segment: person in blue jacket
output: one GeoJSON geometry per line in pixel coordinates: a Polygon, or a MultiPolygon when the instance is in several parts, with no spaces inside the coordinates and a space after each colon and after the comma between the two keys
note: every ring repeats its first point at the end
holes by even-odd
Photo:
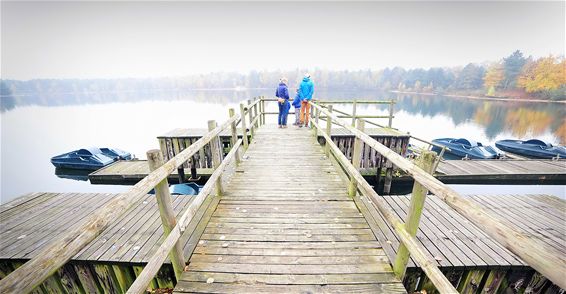
{"type": "Polygon", "coordinates": [[[296,94],[292,103],[293,106],[295,111],[295,122],[292,124],[298,126],[300,123],[300,116],[301,102],[302,100],[300,96],[300,92],[298,88],[296,91],[296,94]]]}
{"type": "Polygon", "coordinates": [[[278,117],[278,128],[287,128],[287,118],[289,111],[290,107],[288,89],[287,85],[288,81],[287,78],[282,77],[280,81],[279,85],[276,91],[276,97],[278,97],[279,116],[278,117]]]}
{"type": "Polygon", "coordinates": [[[306,126],[308,125],[308,123],[310,112],[310,106],[309,102],[313,99],[312,98],[314,91],[314,87],[313,83],[310,79],[310,74],[306,73],[304,76],[303,80],[300,85],[299,89],[300,97],[302,98],[301,107],[301,111],[299,127],[306,126]]]}

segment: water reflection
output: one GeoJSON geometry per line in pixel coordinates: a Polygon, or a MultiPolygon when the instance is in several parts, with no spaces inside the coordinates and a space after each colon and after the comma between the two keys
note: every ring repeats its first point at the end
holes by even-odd
{"type": "Polygon", "coordinates": [[[93,171],[85,170],[74,169],[60,168],[55,168],[55,175],[60,178],[65,179],[70,179],[78,181],[88,181],[88,175],[93,171]]]}
{"type": "MultiPolygon", "coordinates": [[[[222,90],[198,91],[149,91],[108,93],[86,93],[77,96],[66,94],[47,96],[17,96],[9,101],[2,97],[0,176],[2,184],[0,188],[0,203],[22,194],[35,191],[56,192],[122,192],[128,187],[91,185],[83,176],[56,171],[55,176],[49,159],[55,155],[89,146],[108,146],[130,151],[143,159],[147,150],[158,147],[156,136],[163,134],[174,128],[206,128],[208,120],[224,121],[228,116],[228,107],[239,108],[237,103],[255,96],[273,96],[273,89],[253,89],[244,91],[222,90]],[[69,180],[67,176],[83,179],[79,181],[69,180]]],[[[486,101],[436,96],[402,95],[364,91],[316,91],[316,98],[335,100],[354,99],[375,100],[396,99],[394,127],[429,140],[440,137],[466,137],[491,145],[495,140],[511,138],[524,139],[535,137],[555,143],[566,143],[566,108],[559,104],[486,101]]],[[[358,114],[384,115],[388,113],[387,105],[367,105],[359,104],[358,114]]],[[[352,104],[336,107],[351,113],[352,104]]],[[[267,106],[267,111],[276,111],[276,105],[272,103],[267,106]]],[[[275,116],[270,116],[267,121],[275,122],[275,116]]],[[[387,120],[380,120],[383,125],[387,120]]]]}

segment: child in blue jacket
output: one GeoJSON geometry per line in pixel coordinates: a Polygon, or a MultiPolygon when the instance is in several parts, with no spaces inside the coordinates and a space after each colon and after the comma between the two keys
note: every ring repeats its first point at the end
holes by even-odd
{"type": "Polygon", "coordinates": [[[294,121],[293,125],[299,125],[300,121],[300,116],[301,102],[302,100],[300,96],[300,92],[298,88],[296,91],[296,94],[292,103],[293,106],[295,110],[295,123],[294,121]]]}

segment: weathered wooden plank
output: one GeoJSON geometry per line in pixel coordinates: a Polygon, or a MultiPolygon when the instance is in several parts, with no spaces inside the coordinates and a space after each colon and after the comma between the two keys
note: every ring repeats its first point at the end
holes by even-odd
{"type": "Polygon", "coordinates": [[[296,264],[292,265],[280,264],[247,264],[211,263],[191,262],[189,265],[189,271],[225,272],[240,273],[282,274],[343,274],[358,273],[385,273],[392,272],[391,266],[386,263],[358,264],[357,265],[341,264],[328,264],[324,266],[305,264],[296,264]]]}
{"type": "Polygon", "coordinates": [[[378,263],[387,264],[389,260],[386,256],[381,255],[377,256],[367,255],[359,256],[354,256],[350,255],[346,256],[281,256],[236,255],[208,255],[196,254],[191,257],[190,262],[203,263],[218,263],[241,264],[268,264],[291,265],[345,265],[368,264],[378,263]]]}
{"type": "Polygon", "coordinates": [[[183,281],[192,282],[205,282],[211,278],[217,283],[255,284],[290,285],[300,285],[323,284],[333,285],[337,284],[341,285],[346,284],[361,284],[384,283],[392,283],[397,281],[393,275],[389,273],[371,274],[334,274],[312,275],[299,275],[271,274],[245,274],[198,272],[190,272],[183,276],[183,281]]]}
{"type": "MultiPolygon", "coordinates": [[[[86,293],[99,293],[103,292],[103,290],[99,283],[94,269],[92,265],[88,264],[72,264],[71,266],[73,267],[77,275],[79,280],[82,287],[86,293]]],[[[65,265],[69,267],[69,264],[65,265]]]]}
{"type": "Polygon", "coordinates": [[[177,286],[174,293],[242,293],[246,292],[255,293],[281,293],[285,292],[290,293],[406,293],[401,283],[364,284],[348,285],[265,285],[261,284],[257,285],[228,284],[222,283],[210,283],[188,282],[182,281],[177,286]]]}

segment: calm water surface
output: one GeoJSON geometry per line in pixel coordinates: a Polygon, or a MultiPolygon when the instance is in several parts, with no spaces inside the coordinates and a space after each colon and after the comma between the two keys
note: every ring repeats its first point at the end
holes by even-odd
{"type": "MultiPolygon", "coordinates": [[[[56,176],[49,160],[52,156],[88,146],[113,147],[129,151],[144,160],[147,149],[159,148],[156,137],[174,128],[207,128],[207,120],[214,119],[220,122],[228,118],[228,107],[237,108],[238,102],[258,95],[272,96],[271,89],[244,91],[220,90],[212,91],[195,91],[182,93],[171,91],[135,93],[90,93],[79,96],[59,95],[36,97],[19,97],[12,101],[2,100],[1,125],[0,174],[1,184],[0,199],[2,203],[29,192],[117,192],[128,190],[126,186],[91,185],[88,181],[77,181],[56,176]]],[[[557,144],[566,142],[566,108],[563,104],[483,101],[449,97],[387,94],[370,92],[319,91],[317,97],[325,99],[393,99],[397,101],[393,126],[416,136],[429,140],[440,137],[468,137],[486,144],[505,138],[538,138],[557,144]]],[[[486,186],[454,185],[455,189],[463,193],[547,193],[566,198],[566,186],[486,186]]],[[[358,105],[358,114],[388,114],[387,106],[358,105]]],[[[340,105],[335,107],[351,113],[351,105],[340,105]]],[[[270,105],[268,110],[275,111],[276,105],[270,105]]],[[[270,118],[275,123],[276,116],[270,118]]]]}

